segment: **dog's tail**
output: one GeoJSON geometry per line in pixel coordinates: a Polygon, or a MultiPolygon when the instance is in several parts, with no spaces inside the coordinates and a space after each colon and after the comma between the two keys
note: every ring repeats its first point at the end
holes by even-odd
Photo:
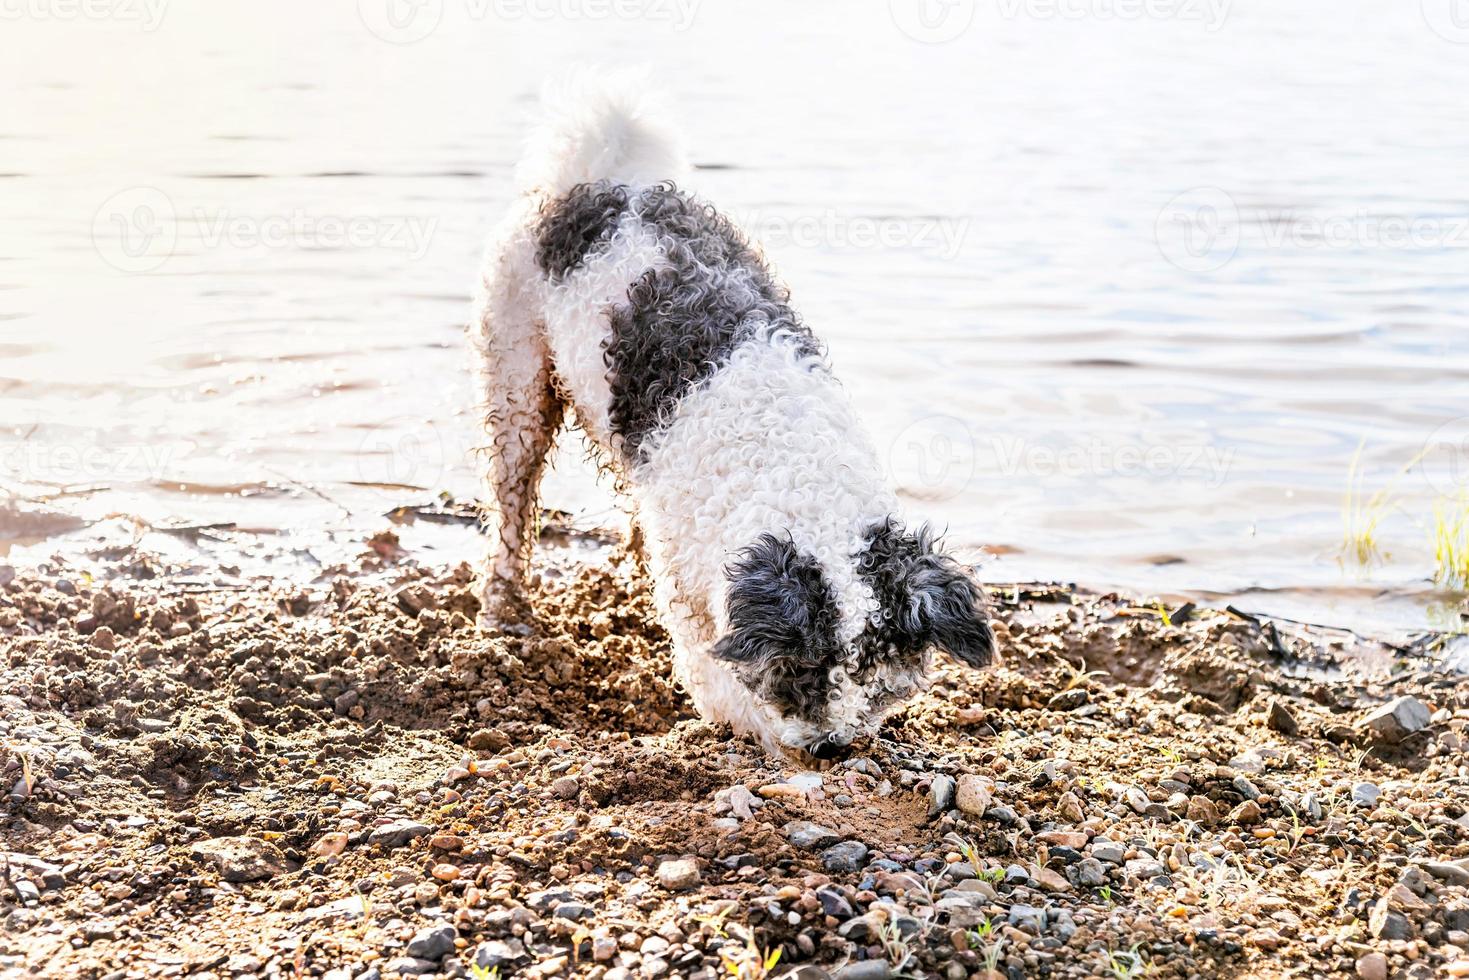
{"type": "Polygon", "coordinates": [[[611,73],[582,70],[543,90],[542,120],[532,135],[527,153],[517,169],[517,181],[527,193],[559,198],[576,185],[604,179],[629,185],[681,179],[688,168],[678,133],[668,122],[661,100],[653,93],[645,75],[625,72],[611,73]]]}

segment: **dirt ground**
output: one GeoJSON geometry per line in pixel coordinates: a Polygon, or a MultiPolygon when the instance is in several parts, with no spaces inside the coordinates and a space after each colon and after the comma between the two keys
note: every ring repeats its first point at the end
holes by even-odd
{"type": "Polygon", "coordinates": [[[1004,665],[979,674],[940,663],[934,686],[844,762],[815,773],[697,719],[670,677],[669,651],[637,564],[607,541],[573,539],[551,526],[537,564],[534,625],[524,636],[478,633],[467,567],[435,567],[379,534],[356,563],[328,569],[308,588],[216,586],[134,550],[20,571],[0,568],[0,975],[91,978],[444,977],[846,977],[1426,977],[1469,976],[1469,688],[1435,664],[1437,637],[1401,651],[1232,611],[1165,607],[1050,587],[991,588],[1004,665]]]}

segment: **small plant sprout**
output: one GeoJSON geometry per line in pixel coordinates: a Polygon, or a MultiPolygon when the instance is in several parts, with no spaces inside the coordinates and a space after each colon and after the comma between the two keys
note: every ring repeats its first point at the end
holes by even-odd
{"type": "Polygon", "coordinates": [[[778,946],[773,950],[757,947],[752,933],[745,933],[742,946],[732,953],[721,947],[719,955],[726,974],[733,980],[765,980],[781,959],[782,948],[778,946]]]}
{"type": "Polygon", "coordinates": [[[1158,750],[1160,755],[1174,765],[1180,765],[1183,760],[1182,752],[1171,745],[1162,747],[1158,750]]]}
{"type": "Polygon", "coordinates": [[[878,929],[878,939],[888,960],[892,964],[894,973],[901,973],[914,957],[911,939],[906,935],[896,921],[889,920],[878,929]]]}
{"type": "Polygon", "coordinates": [[[1171,628],[1173,625],[1171,615],[1169,611],[1162,601],[1158,601],[1155,606],[1157,612],[1160,620],[1163,626],[1171,628]]]}
{"type": "Polygon", "coordinates": [[[986,918],[968,933],[969,944],[978,952],[988,973],[995,973],[1005,944],[1005,939],[997,937],[993,919],[986,918]]]}
{"type": "Polygon", "coordinates": [[[1420,451],[1380,489],[1370,494],[1366,492],[1361,456],[1365,446],[1365,437],[1359,444],[1350,464],[1347,489],[1343,501],[1343,538],[1339,558],[1363,567],[1373,564],[1385,557],[1378,536],[1380,526],[1390,510],[1396,505],[1397,496],[1395,490],[1398,481],[1423,459],[1429,450],[1420,451]]]}
{"type": "Polygon", "coordinates": [[[19,757],[20,759],[22,771],[22,778],[25,789],[26,796],[29,797],[33,794],[36,781],[32,760],[29,753],[21,753],[19,757]]]}
{"type": "Polygon", "coordinates": [[[1105,676],[1107,672],[1099,670],[1088,670],[1086,662],[1083,657],[1078,664],[1073,664],[1069,661],[1062,659],[1068,671],[1068,675],[1064,690],[1068,690],[1087,685],[1092,677],[1105,676]]]}
{"type": "Polygon", "coordinates": [[[1104,885],[1098,889],[1098,893],[1105,902],[1109,904],[1113,904],[1114,900],[1111,887],[1108,885],[1104,885]]]}
{"type": "Polygon", "coordinates": [[[485,967],[475,963],[471,963],[469,970],[472,980],[499,980],[499,966],[485,967]]]}
{"type": "Polygon", "coordinates": [[[1135,944],[1128,952],[1108,951],[1106,966],[1115,980],[1131,980],[1151,974],[1151,964],[1144,960],[1139,951],[1139,944],[1135,944]]]}
{"type": "Polygon", "coordinates": [[[949,843],[961,854],[969,865],[976,877],[985,878],[985,872],[982,866],[980,856],[977,848],[973,841],[956,833],[951,833],[944,839],[949,843]]]}
{"type": "Polygon", "coordinates": [[[1443,588],[1469,590],[1469,492],[1464,492],[1458,498],[1441,500],[1435,504],[1435,519],[1432,531],[1435,561],[1435,582],[1443,588]]]}

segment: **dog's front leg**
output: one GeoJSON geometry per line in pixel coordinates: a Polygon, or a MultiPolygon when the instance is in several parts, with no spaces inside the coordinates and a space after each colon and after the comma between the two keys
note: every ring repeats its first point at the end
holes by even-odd
{"type": "Polygon", "coordinates": [[[492,245],[477,317],[472,329],[488,439],[486,476],[490,546],[479,575],[480,625],[495,629],[522,622],[527,612],[521,592],[533,541],[539,486],[544,464],[563,419],[563,405],[553,382],[551,358],[540,323],[535,284],[538,273],[528,232],[515,228],[498,248],[492,245]]]}

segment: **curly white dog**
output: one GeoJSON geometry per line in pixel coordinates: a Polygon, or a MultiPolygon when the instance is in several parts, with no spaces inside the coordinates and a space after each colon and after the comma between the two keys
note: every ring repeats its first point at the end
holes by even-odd
{"type": "Polygon", "coordinates": [[[814,336],[788,304],[788,293],[744,235],[712,207],[671,183],[687,170],[678,143],[638,88],[615,84],[594,91],[573,87],[547,98],[547,116],[519,173],[524,192],[493,238],[487,257],[473,334],[491,442],[488,479],[498,537],[481,574],[483,617],[493,625],[518,615],[539,476],[567,408],[635,503],[662,620],[673,637],[677,671],[702,715],[757,735],[769,751],[796,750],[832,759],[924,685],[933,647],[976,667],[991,661],[993,641],[981,592],[957,562],[941,553],[926,528],[904,528],[874,450],[814,336]]]}

